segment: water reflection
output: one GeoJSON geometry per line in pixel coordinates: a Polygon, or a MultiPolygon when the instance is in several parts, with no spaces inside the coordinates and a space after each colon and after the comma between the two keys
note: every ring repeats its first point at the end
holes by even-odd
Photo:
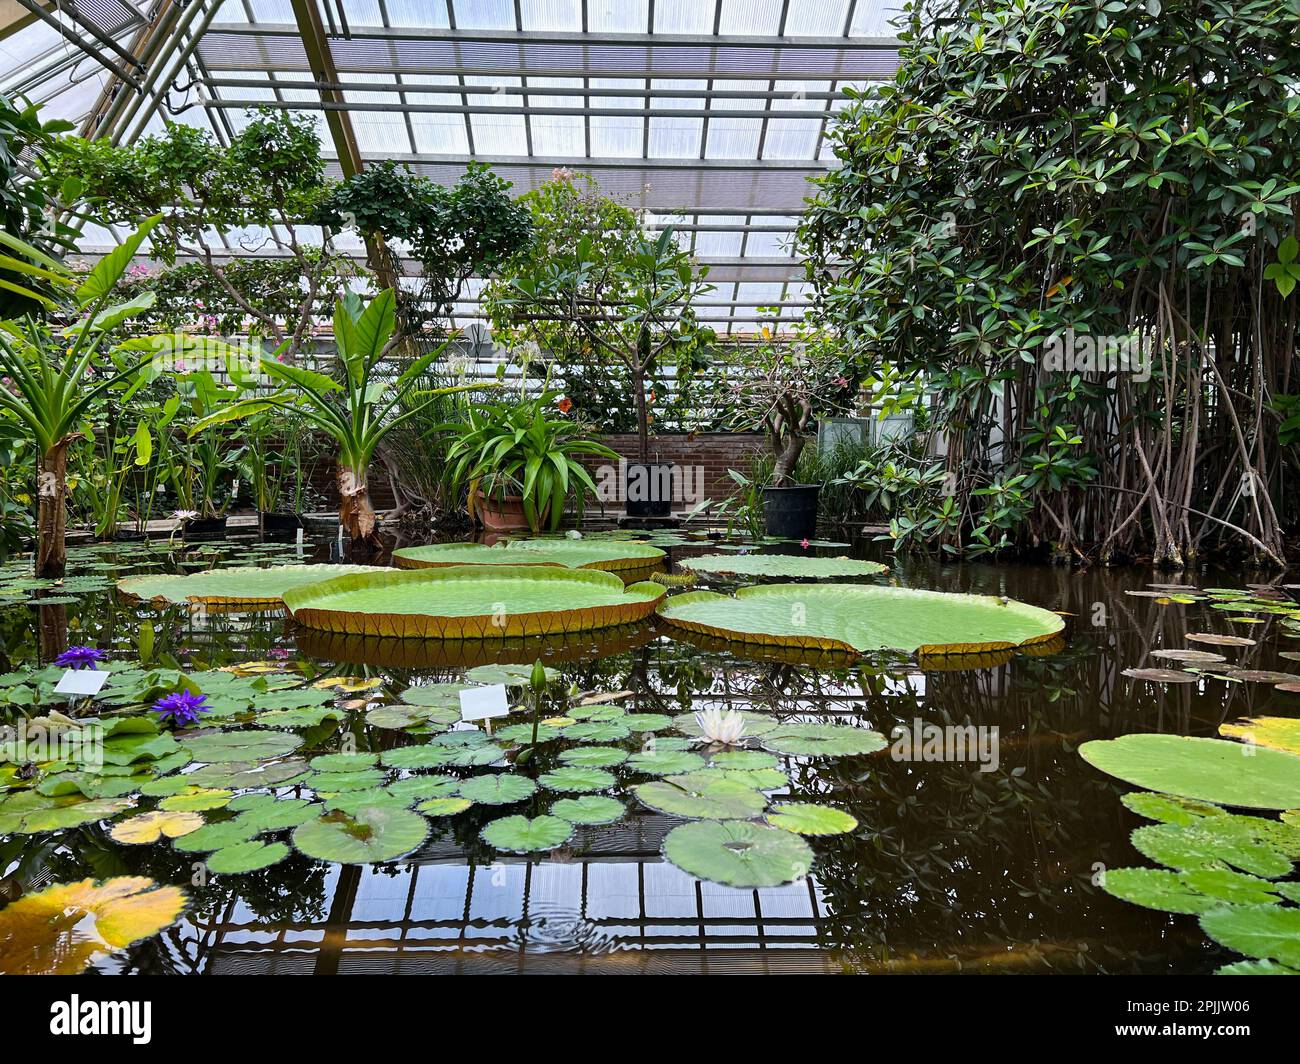
{"type": "MultiPolygon", "coordinates": [[[[743,654],[647,627],[493,647],[337,639],[315,642],[273,614],[206,613],[128,605],[103,592],[65,609],[63,638],[206,668],[263,657],[275,647],[385,675],[397,689],[419,678],[454,679],[465,665],[544,658],[580,691],[632,690],[629,710],[670,714],[713,707],[757,710],[800,722],[850,720],[889,735],[918,722],[997,728],[998,771],[981,772],[978,764],[894,760],[890,753],[828,761],[784,758],[792,794],[835,804],[859,819],[855,835],[811,840],[818,857],[813,878],[780,889],[736,890],[698,881],[661,860],[660,847],[676,820],[643,810],[610,827],[581,828],[567,848],[538,861],[495,857],[477,837],[493,809],[438,822],[421,851],[393,865],[340,868],[296,856],[261,873],[204,878],[190,858],[163,848],[117,846],[96,828],[0,843],[6,892],[92,875],[142,874],[190,888],[194,910],[181,925],[100,966],[106,971],[201,973],[571,971],[581,972],[812,971],[926,972],[975,971],[1201,972],[1226,960],[1188,917],[1166,915],[1119,902],[1092,885],[1098,869],[1143,863],[1127,840],[1137,821],[1117,800],[1127,788],[1089,768],[1075,752],[1082,741],[1140,730],[1214,735],[1220,722],[1263,712],[1295,714],[1300,698],[1263,685],[1216,680],[1165,687],[1125,678],[1122,670],[1147,663],[1150,649],[1185,646],[1188,632],[1235,630],[1204,604],[1168,606],[1123,592],[1145,588],[1149,575],[1036,567],[897,565],[888,578],[906,586],[1007,595],[1070,615],[1069,643],[959,662],[912,662],[884,655],[860,663],[842,655],[743,654]]],[[[46,613],[18,606],[0,612],[7,663],[45,659],[60,639],[46,613]]],[[[1286,669],[1278,650],[1295,649],[1267,617],[1246,632],[1258,642],[1235,658],[1248,668],[1286,669]]],[[[1206,583],[1244,584],[1239,574],[1203,577],[1206,583]]]]}

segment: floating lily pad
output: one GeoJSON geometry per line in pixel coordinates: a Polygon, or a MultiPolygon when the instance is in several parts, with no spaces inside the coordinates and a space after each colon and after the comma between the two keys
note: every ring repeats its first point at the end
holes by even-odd
{"type": "Polygon", "coordinates": [[[773,826],[802,835],[831,835],[852,832],[857,826],[857,820],[846,812],[829,806],[807,803],[781,803],[773,806],[766,816],[767,822],[773,826]]]}
{"type": "Polygon", "coordinates": [[[184,746],[193,760],[206,763],[241,763],[278,757],[298,749],[304,740],[290,733],[265,730],[241,731],[209,732],[186,737],[184,746]]]}
{"type": "Polygon", "coordinates": [[[615,777],[603,769],[575,766],[566,766],[541,775],[539,779],[541,786],[553,791],[577,793],[606,790],[614,786],[615,777]]]}
{"type": "Polygon", "coordinates": [[[409,810],[374,806],[349,815],[338,810],[298,826],[293,833],[293,845],[307,856],[342,864],[380,863],[393,860],[419,847],[427,837],[429,826],[424,817],[409,810]]]}
{"type": "Polygon", "coordinates": [[[427,816],[439,818],[456,815],[470,808],[473,804],[469,799],[458,796],[444,796],[429,799],[420,803],[417,807],[419,811],[427,816]]]}
{"type": "Polygon", "coordinates": [[[658,812],[695,819],[743,819],[761,813],[767,804],[767,797],[760,792],[737,782],[724,779],[711,779],[706,782],[689,777],[670,777],[634,786],[633,792],[643,804],[658,812]]]}
{"type": "Polygon", "coordinates": [[[357,771],[375,766],[380,757],[376,753],[362,752],[360,753],[338,753],[322,755],[313,758],[308,762],[311,770],[319,772],[357,771]]]}
{"type": "Polygon", "coordinates": [[[723,750],[712,755],[711,762],[715,767],[732,770],[753,770],[778,769],[780,763],[777,757],[764,752],[748,750],[723,750]]]}
{"type": "Polygon", "coordinates": [[[705,767],[705,760],[697,754],[684,751],[663,750],[653,749],[634,754],[627,760],[627,767],[639,772],[652,775],[676,775],[696,771],[705,767]]]}
{"type": "Polygon", "coordinates": [[[332,793],[368,789],[380,786],[384,779],[384,773],[376,769],[365,769],[354,771],[312,773],[302,782],[319,793],[332,793]]]}
{"type": "MultiPolygon", "coordinates": [[[[390,808],[409,809],[415,802],[393,794],[385,788],[372,787],[367,789],[349,790],[334,793],[325,798],[323,804],[324,811],[331,812],[338,810],[351,814],[367,808],[384,806],[390,808]]],[[[303,822],[320,813],[319,808],[310,816],[304,818],[303,822]]]]}
{"type": "Polygon", "coordinates": [[[1198,914],[1221,905],[1220,901],[1206,896],[1188,885],[1179,873],[1163,869],[1141,868],[1106,869],[1100,884],[1107,893],[1130,903],[1166,912],[1198,914]]]}
{"type": "Polygon", "coordinates": [[[1267,905],[1223,907],[1203,914],[1200,919],[1202,929],[1214,940],[1227,948],[1254,958],[1274,961],[1292,968],[1300,968],[1300,909],[1267,905]]]}
{"type": "Polygon", "coordinates": [[[650,616],[666,589],[648,582],[627,586],[614,574],[593,570],[538,566],[457,566],[409,571],[372,570],[286,591],[285,607],[298,623],[317,630],[382,636],[436,639],[494,639],[583,631],[636,622],[650,616]]]}
{"type": "Polygon", "coordinates": [[[253,838],[259,833],[255,824],[236,818],[232,820],[208,824],[174,840],[173,845],[176,850],[187,853],[210,852],[229,847],[253,838]]]}
{"type": "Polygon", "coordinates": [[[1261,717],[1247,720],[1238,724],[1226,723],[1221,725],[1219,729],[1221,735],[1244,740],[1249,743],[1287,752],[1294,755],[1300,755],[1300,718],[1261,717]]]}
{"type": "Polygon", "coordinates": [[[453,793],[460,787],[461,781],[455,777],[444,775],[424,775],[405,778],[389,784],[386,789],[393,795],[412,804],[421,800],[448,796],[453,793]]]}
{"type": "Polygon", "coordinates": [[[118,582],[119,591],[130,598],[168,602],[189,602],[250,608],[279,606],[287,590],[353,574],[363,574],[374,571],[374,567],[349,565],[296,565],[271,568],[254,567],[215,569],[181,576],[159,575],[129,577],[118,582]]]}
{"type": "Polygon", "coordinates": [[[1205,818],[1200,824],[1184,827],[1168,824],[1156,824],[1136,829],[1130,837],[1134,847],[1153,860],[1181,871],[1216,867],[1226,864],[1257,876],[1275,877],[1287,874],[1291,869],[1291,861],[1272,848],[1259,842],[1238,830],[1222,826],[1228,818],[1205,818]]]}
{"type": "Polygon", "coordinates": [[[286,844],[279,842],[266,843],[259,840],[247,840],[212,852],[205,860],[208,872],[215,874],[241,874],[266,868],[278,863],[290,855],[290,849],[286,844]]]}
{"type": "MultiPolygon", "coordinates": [[[[478,666],[467,671],[466,678],[470,683],[484,685],[504,684],[508,687],[523,687],[531,684],[533,667],[528,665],[508,664],[493,664],[478,666]]],[[[559,677],[558,671],[550,667],[544,667],[544,673],[548,682],[553,681],[559,677]]]]}
{"type": "MultiPolygon", "coordinates": [[[[744,721],[743,736],[747,738],[759,737],[772,731],[780,725],[780,721],[772,716],[743,709],[740,713],[744,721]]],[[[688,736],[702,738],[703,734],[695,715],[691,713],[683,713],[672,718],[672,722],[679,731],[688,736]]],[[[657,741],[656,748],[662,748],[662,741],[657,741]]]]}
{"type": "Polygon", "coordinates": [[[1222,816],[1227,814],[1219,806],[1178,797],[1147,792],[1132,792],[1121,797],[1122,803],[1134,812],[1149,819],[1184,826],[1192,824],[1207,816],[1222,816]]]}
{"type": "Polygon", "coordinates": [[[888,746],[886,738],[877,732],[848,725],[824,724],[783,724],[762,736],[761,742],[765,749],[778,753],[795,756],[826,757],[858,756],[873,753],[888,746]]]}
{"type": "Polygon", "coordinates": [[[1247,637],[1209,633],[1190,633],[1185,637],[1189,641],[1210,645],[1237,647],[1256,646],[1256,641],[1247,637]]]}
{"type": "Polygon", "coordinates": [[[226,806],[233,796],[233,792],[225,789],[191,787],[164,798],[159,803],[159,809],[167,811],[202,811],[220,808],[226,806]]]}
{"type": "Polygon", "coordinates": [[[659,607],[658,614],[669,625],[724,639],[768,645],[867,652],[887,648],[926,655],[963,654],[1025,646],[1057,638],[1065,626],[1062,617],[1049,611],[1009,599],[865,585],[775,584],[741,588],[734,597],[701,591],[674,596],[659,607]]]}
{"type": "Polygon", "coordinates": [[[563,737],[578,741],[600,743],[616,742],[627,737],[632,733],[623,723],[614,721],[583,721],[568,726],[562,730],[563,737]]]}
{"type": "Polygon", "coordinates": [[[1131,668],[1123,670],[1122,675],[1134,679],[1155,683],[1195,683],[1200,679],[1196,674],[1177,670],[1149,668],[1131,668]]]}
{"type": "Polygon", "coordinates": [[[607,768],[623,764],[628,758],[628,752],[617,747],[591,746],[579,746],[561,752],[558,757],[561,762],[571,765],[595,768],[607,768]]]}
{"type": "Polygon", "coordinates": [[[889,571],[886,566],[876,562],[842,558],[831,558],[805,555],[765,554],[717,554],[683,559],[678,563],[680,568],[690,571],[724,575],[828,579],[872,576],[889,571]]]}
{"type": "MultiPolygon", "coordinates": [[[[238,820],[242,828],[250,827],[257,833],[276,831],[298,826],[319,814],[320,806],[315,802],[300,798],[279,797],[270,795],[244,797],[260,797],[266,800],[251,804],[242,804],[237,808],[241,811],[238,820]]],[[[236,803],[232,802],[228,809],[236,810],[236,803]]]]}
{"type": "Polygon", "coordinates": [[[1133,734],[1110,740],[1095,740],[1082,744],[1078,753],[1097,769],[1147,789],[1229,806],[1280,810],[1300,806],[1300,757],[1285,752],[1221,740],[1160,734],[1133,734]]]}
{"type": "Polygon", "coordinates": [[[459,788],[459,794],[475,804],[496,805],[510,804],[521,801],[533,795],[537,789],[537,784],[530,778],[504,773],[497,773],[475,777],[462,783],[459,788]]]}
{"type": "Polygon", "coordinates": [[[481,830],[481,837],[490,845],[499,851],[523,854],[554,849],[567,841],[573,834],[573,823],[556,816],[545,815],[530,819],[520,814],[492,821],[481,830]]]}
{"type": "Polygon", "coordinates": [[[177,920],[186,909],[187,895],[175,886],[161,886],[147,877],[118,877],[99,882],[90,879],[57,885],[17,898],[0,911],[0,974],[75,974],[84,970],[97,955],[117,951],[157,934],[177,920]]]}
{"type": "Polygon", "coordinates": [[[499,565],[526,566],[539,565],[614,571],[643,569],[662,561],[666,557],[665,552],[647,544],[633,541],[600,541],[557,539],[540,540],[510,540],[503,544],[490,546],[476,543],[447,543],[397,549],[393,553],[393,564],[400,568],[414,569],[458,565],[499,565]]]}
{"type": "Polygon", "coordinates": [[[553,815],[575,824],[584,825],[600,825],[612,823],[622,818],[626,811],[624,804],[616,799],[605,796],[588,794],[577,798],[566,798],[555,802],[551,809],[553,815]]]}
{"type": "Polygon", "coordinates": [[[191,833],[204,825],[204,817],[196,812],[181,811],[177,812],[155,811],[138,815],[119,822],[110,831],[111,838],[120,843],[134,845],[153,843],[165,837],[170,839],[191,833]]]}
{"type": "Polygon", "coordinates": [[[273,786],[295,782],[307,773],[307,764],[298,758],[266,763],[248,762],[231,762],[206,765],[187,775],[192,784],[208,787],[242,789],[273,786]]]}
{"type": "Polygon", "coordinates": [[[673,722],[671,717],[663,714],[653,713],[629,713],[620,718],[620,723],[634,732],[653,732],[663,730],[672,727],[673,722]]]}
{"type": "Polygon", "coordinates": [[[773,827],[742,821],[702,821],[678,826],[668,833],[664,843],[664,856],[673,864],[689,874],[728,886],[750,888],[774,887],[803,878],[809,871],[813,858],[812,850],[798,835],[773,827]]]}

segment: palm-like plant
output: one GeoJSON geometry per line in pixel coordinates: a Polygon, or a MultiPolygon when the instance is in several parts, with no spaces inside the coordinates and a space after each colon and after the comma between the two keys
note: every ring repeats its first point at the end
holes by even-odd
{"type": "Polygon", "coordinates": [[[37,449],[38,503],[36,574],[43,576],[62,576],[66,566],[67,449],[82,436],[80,424],[91,405],[113,387],[136,375],[157,354],[159,344],[169,338],[143,337],[122,344],[109,340],[115,327],[150,307],[154,294],[148,293],[123,304],[107,305],[115,285],[157,219],[152,217],[113,252],[103,258],[80,284],[64,266],[32,247],[16,248],[12,239],[5,242],[41,266],[41,275],[65,301],[42,300],[57,316],[73,319],[64,327],[32,316],[0,322],[0,368],[6,379],[0,390],[0,410],[12,415],[24,428],[37,449]]]}
{"type": "Polygon", "coordinates": [[[368,497],[367,470],[378,446],[391,431],[420,413],[440,396],[492,386],[481,384],[454,385],[425,391],[423,403],[402,403],[409,392],[420,384],[422,374],[443,352],[444,344],[415,360],[395,378],[386,378],[378,371],[396,345],[394,290],[386,288],[365,306],[353,293],[336,303],[333,325],[342,380],[268,357],[261,360],[262,373],[284,387],[270,394],[253,394],[195,423],[191,433],[274,409],[291,412],[332,437],[338,445],[337,483],[340,497],[340,521],[355,544],[376,545],[378,518],[368,497]]]}

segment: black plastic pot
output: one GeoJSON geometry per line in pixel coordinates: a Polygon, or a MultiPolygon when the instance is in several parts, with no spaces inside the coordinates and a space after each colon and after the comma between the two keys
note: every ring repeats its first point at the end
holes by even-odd
{"type": "Polygon", "coordinates": [[[672,471],[675,463],[667,462],[636,463],[628,462],[625,468],[625,509],[628,517],[643,518],[661,518],[671,516],[672,492],[672,471]]]}
{"type": "Polygon", "coordinates": [[[763,496],[766,532],[769,536],[788,539],[802,539],[815,537],[816,531],[820,485],[811,484],[786,487],[763,487],[763,496]]]}
{"type": "Polygon", "coordinates": [[[108,537],[111,541],[118,542],[140,542],[145,541],[149,538],[147,533],[133,529],[119,527],[108,537]]]}
{"type": "Polygon", "coordinates": [[[259,516],[263,533],[270,534],[293,534],[299,529],[305,527],[301,515],[294,513],[270,512],[260,512],[259,516]]]}
{"type": "Polygon", "coordinates": [[[225,535],[227,527],[227,516],[210,518],[193,518],[185,521],[182,531],[183,536],[188,538],[220,537],[225,535]]]}

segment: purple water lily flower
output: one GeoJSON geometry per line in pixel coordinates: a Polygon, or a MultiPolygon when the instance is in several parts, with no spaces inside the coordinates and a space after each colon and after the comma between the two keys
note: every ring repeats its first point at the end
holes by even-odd
{"type": "Polygon", "coordinates": [[[54,664],[58,667],[74,669],[97,669],[97,663],[106,657],[105,652],[94,647],[82,646],[71,646],[56,657],[54,664]]]}
{"type": "Polygon", "coordinates": [[[201,714],[207,712],[210,708],[206,703],[207,696],[203,694],[196,695],[188,691],[180,691],[165,696],[157,700],[152,707],[152,712],[158,715],[160,723],[169,720],[174,727],[183,727],[197,724],[201,714]]]}

